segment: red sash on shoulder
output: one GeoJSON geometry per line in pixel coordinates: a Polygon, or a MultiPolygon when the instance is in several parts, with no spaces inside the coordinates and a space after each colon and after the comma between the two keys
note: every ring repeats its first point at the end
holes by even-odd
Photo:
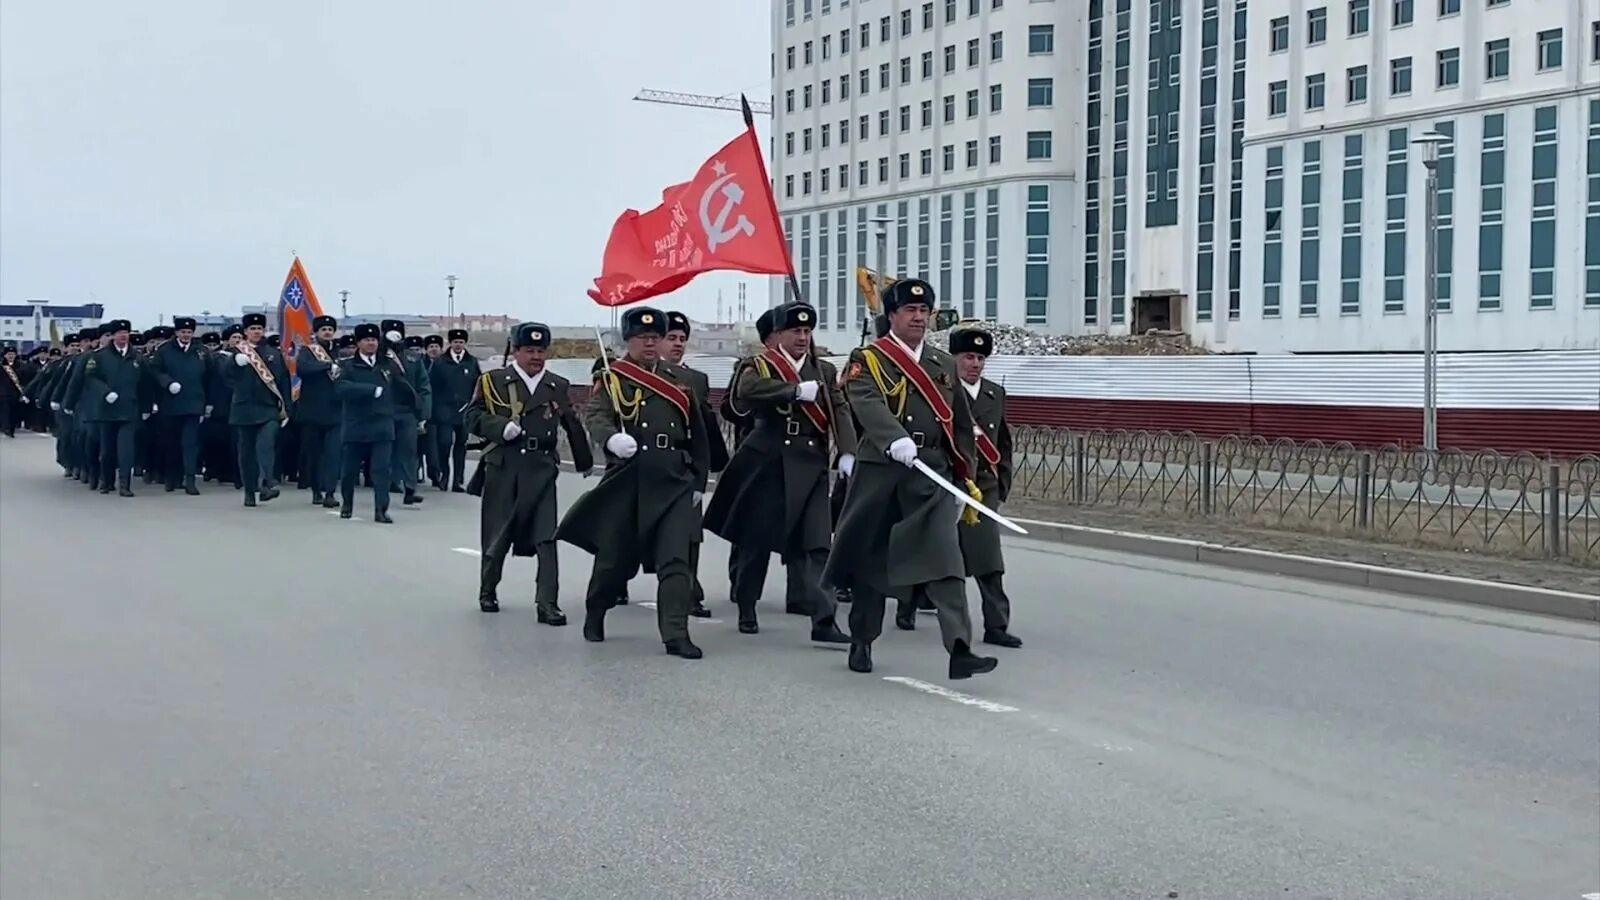
{"type": "Polygon", "coordinates": [[[983,459],[992,467],[997,467],[1001,457],[999,450],[980,425],[974,423],[973,430],[976,446],[983,459]]]}
{"type": "Polygon", "coordinates": [[[871,346],[889,358],[915,387],[932,409],[945,436],[947,452],[958,482],[969,480],[971,476],[968,463],[957,448],[953,428],[953,412],[948,402],[929,376],[918,360],[891,338],[887,336],[875,341],[871,346]]]}
{"type": "MultiPolygon", "coordinates": [[[[772,365],[786,383],[799,384],[801,379],[798,372],[784,354],[775,349],[769,348],[762,353],[762,358],[772,365]]],[[[798,404],[812,424],[825,436],[829,434],[829,420],[826,412],[820,404],[814,401],[802,401],[798,404]]]]}
{"type": "Polygon", "coordinates": [[[623,376],[672,403],[683,416],[687,425],[695,424],[691,413],[690,395],[687,390],[650,371],[645,369],[626,359],[612,360],[609,367],[613,373],[623,376]]]}

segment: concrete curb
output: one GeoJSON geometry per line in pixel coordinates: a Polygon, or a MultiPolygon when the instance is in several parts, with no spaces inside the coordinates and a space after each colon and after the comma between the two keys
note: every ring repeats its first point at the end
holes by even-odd
{"type": "Polygon", "coordinates": [[[1232,547],[1193,540],[1028,519],[1014,519],[1029,530],[1032,539],[1183,561],[1448,601],[1589,622],[1600,622],[1600,597],[1516,584],[1495,582],[1240,547],[1232,547]]]}
{"type": "MultiPolygon", "coordinates": [[[[1029,529],[1031,539],[1289,577],[1337,585],[1365,588],[1425,598],[1587,622],[1600,622],[1600,597],[1537,587],[1473,579],[1241,547],[1234,547],[1186,539],[1030,519],[1013,519],[1029,529]]],[[[569,472],[574,471],[570,461],[562,459],[562,468],[569,472]]]]}

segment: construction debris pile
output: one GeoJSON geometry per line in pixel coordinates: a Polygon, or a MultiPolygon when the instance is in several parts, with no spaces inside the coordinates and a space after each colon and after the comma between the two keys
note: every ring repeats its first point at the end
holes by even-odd
{"type": "MultiPolygon", "coordinates": [[[[984,328],[993,334],[997,355],[1046,356],[1072,355],[1117,356],[1165,356],[1208,355],[1210,351],[1191,343],[1187,335],[1179,332],[1151,331],[1141,335],[1119,335],[1097,334],[1071,336],[1042,334],[1021,327],[1004,324],[983,324],[984,328]]],[[[950,331],[935,332],[930,338],[935,346],[947,347],[950,331]]]]}

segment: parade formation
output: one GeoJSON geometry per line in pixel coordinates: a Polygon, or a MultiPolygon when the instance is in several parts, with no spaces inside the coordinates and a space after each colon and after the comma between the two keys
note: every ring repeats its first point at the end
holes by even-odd
{"type": "Polygon", "coordinates": [[[135,482],[198,496],[201,482],[238,490],[247,509],[279,499],[288,481],[310,492],[311,504],[353,518],[360,483],[372,489],[372,521],[388,525],[391,494],[409,506],[424,502],[418,485],[480,497],[480,611],[498,613],[507,557],[537,559],[534,601],[539,624],[564,626],[556,542],[566,542],[594,556],[584,595],[582,637],[601,643],[609,610],[627,601],[627,583],[639,572],[655,576],[658,628],[666,653],[690,660],[704,656],[689,634],[691,619],[708,616],[698,557],[706,531],[730,543],[729,590],[741,635],[760,634],[757,607],[774,554],[785,569],[784,609],[810,619],[812,641],[849,646],[848,668],[870,673],[889,597],[896,598],[898,628],[913,630],[918,607],[936,612],[952,680],[993,671],[998,660],[975,653],[966,578],[979,584],[983,644],[1015,649],[997,518],[1010,487],[1012,450],[1002,388],[981,375],[994,338],[979,326],[957,329],[944,349],[926,344],[935,297],[927,282],[907,278],[884,291],[877,339],[853,351],[843,372],[816,356],[811,341],[817,311],[804,302],[787,302],[757,319],[762,351],[740,361],[716,411],[706,376],[681,361],[692,325],[682,313],[635,305],[622,314],[623,353],[599,358],[583,409],[574,408],[570,382],[545,367],[551,329],[534,321],[515,327],[504,367],[487,371],[466,348],[467,332],[408,337],[400,320],[359,325],[343,336],[334,317],[316,315],[306,344],[284,347],[262,314],[249,314],[220,333],[197,334],[191,317],[136,333],[127,319],[80,331],[23,362],[6,346],[0,376],[0,426],[10,436],[18,423],[53,433],[62,474],[101,494],[135,497],[135,482]],[[562,437],[578,473],[604,468],[598,482],[557,515],[562,437]],[[481,443],[475,472],[464,478],[469,438],[481,443]],[[731,424],[734,447],[724,442],[723,423],[731,424]]]}

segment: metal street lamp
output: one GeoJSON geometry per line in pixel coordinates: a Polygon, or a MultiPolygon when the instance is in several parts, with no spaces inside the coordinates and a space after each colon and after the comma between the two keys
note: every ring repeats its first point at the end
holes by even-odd
{"type": "Polygon", "coordinates": [[[1425,275],[1424,305],[1425,317],[1424,350],[1424,399],[1423,444],[1426,457],[1431,465],[1439,450],[1437,414],[1438,292],[1438,167],[1441,146],[1450,139],[1445,135],[1430,131],[1419,135],[1411,141],[1417,148],[1426,172],[1425,275]]]}
{"type": "Polygon", "coordinates": [[[455,320],[455,311],[453,295],[455,286],[458,279],[454,274],[446,276],[447,288],[447,321],[453,326],[457,324],[455,320]]]}

